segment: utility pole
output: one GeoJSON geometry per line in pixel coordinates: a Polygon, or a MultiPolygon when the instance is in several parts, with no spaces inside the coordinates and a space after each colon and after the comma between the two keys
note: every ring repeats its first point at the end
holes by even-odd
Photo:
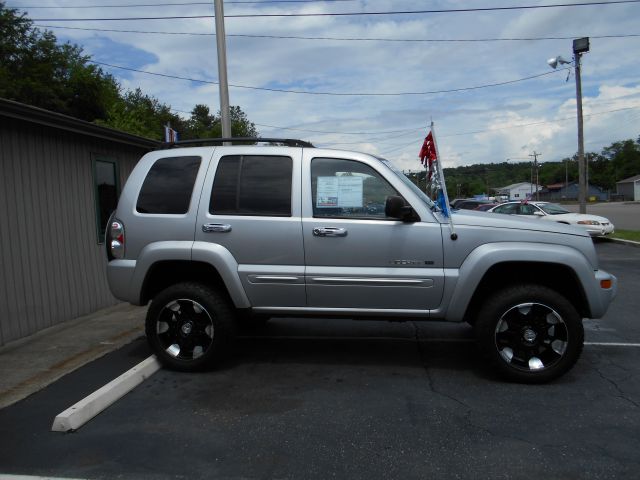
{"type": "Polygon", "coordinates": [[[584,150],[583,117],[582,101],[581,78],[581,60],[582,54],[589,51],[589,38],[586,37],[573,40],[574,63],[575,68],[576,90],[577,115],[578,133],[578,151],[579,173],[579,212],[583,214],[586,213],[586,192],[587,188],[585,159],[584,150]]]}
{"type": "Polygon", "coordinates": [[[534,151],[532,155],[531,153],[529,156],[534,158],[535,183],[536,193],[536,201],[540,200],[539,199],[539,174],[538,170],[539,168],[537,160],[537,157],[541,155],[541,154],[534,151]]]}
{"type": "Polygon", "coordinates": [[[229,108],[229,98],[227,72],[226,51],[226,40],[224,24],[224,15],[223,0],[214,0],[216,37],[218,66],[219,89],[220,95],[220,105],[222,129],[222,137],[227,138],[232,137],[229,108]]]}
{"type": "MultiPolygon", "coordinates": [[[[586,213],[586,192],[587,186],[584,150],[583,119],[581,81],[581,58],[583,54],[589,52],[590,48],[590,42],[589,37],[581,37],[573,40],[573,55],[576,83],[577,125],[578,123],[578,153],[579,175],[579,191],[578,195],[579,201],[579,212],[583,214],[586,213]]],[[[555,69],[559,63],[560,65],[572,63],[559,56],[548,60],[548,64],[555,69]]]]}

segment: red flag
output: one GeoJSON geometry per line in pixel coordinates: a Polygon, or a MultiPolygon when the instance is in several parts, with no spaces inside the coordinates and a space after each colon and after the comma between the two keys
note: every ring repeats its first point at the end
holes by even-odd
{"type": "Polygon", "coordinates": [[[437,160],[437,156],[435,146],[433,139],[432,132],[429,132],[422,145],[419,155],[421,163],[427,167],[428,165],[428,175],[427,180],[430,180],[432,175],[433,170],[432,166],[434,161],[437,160]],[[424,163],[427,159],[428,163],[424,163]]]}

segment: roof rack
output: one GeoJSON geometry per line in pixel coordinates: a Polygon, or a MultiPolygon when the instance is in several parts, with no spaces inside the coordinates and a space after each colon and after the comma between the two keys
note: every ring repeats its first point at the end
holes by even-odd
{"type": "Polygon", "coordinates": [[[175,142],[167,142],[163,143],[163,148],[170,148],[191,145],[221,145],[226,142],[233,143],[241,142],[242,143],[263,143],[282,144],[291,147],[301,147],[314,148],[314,145],[306,141],[294,139],[271,138],[249,137],[232,137],[230,138],[207,138],[197,139],[179,140],[175,142]]]}

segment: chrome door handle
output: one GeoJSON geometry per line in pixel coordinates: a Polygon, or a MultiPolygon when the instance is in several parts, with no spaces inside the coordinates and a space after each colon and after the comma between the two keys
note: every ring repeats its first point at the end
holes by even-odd
{"type": "Polygon", "coordinates": [[[211,223],[209,224],[203,224],[202,227],[202,231],[206,233],[210,233],[214,232],[223,233],[230,232],[232,229],[231,225],[225,224],[217,224],[211,223]]]}
{"type": "Polygon", "coordinates": [[[347,236],[347,231],[345,228],[333,227],[317,227],[313,229],[313,235],[321,237],[343,237],[347,236]]]}

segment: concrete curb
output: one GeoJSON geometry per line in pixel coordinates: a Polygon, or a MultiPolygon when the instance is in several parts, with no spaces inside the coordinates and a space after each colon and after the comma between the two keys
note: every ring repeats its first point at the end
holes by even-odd
{"type": "Polygon", "coordinates": [[[101,412],[159,370],[161,366],[155,356],[151,356],[77,403],[55,417],[52,427],[52,431],[66,432],[76,430],[101,412]]]}
{"type": "Polygon", "coordinates": [[[66,321],[0,347],[0,409],[7,407],[33,394],[73,371],[143,336],[146,307],[134,307],[123,303],[93,313],[89,315],[66,321]]]}
{"type": "Polygon", "coordinates": [[[640,242],[629,240],[620,239],[616,238],[606,237],[601,239],[606,241],[625,245],[635,247],[640,247],[640,242]]]}

